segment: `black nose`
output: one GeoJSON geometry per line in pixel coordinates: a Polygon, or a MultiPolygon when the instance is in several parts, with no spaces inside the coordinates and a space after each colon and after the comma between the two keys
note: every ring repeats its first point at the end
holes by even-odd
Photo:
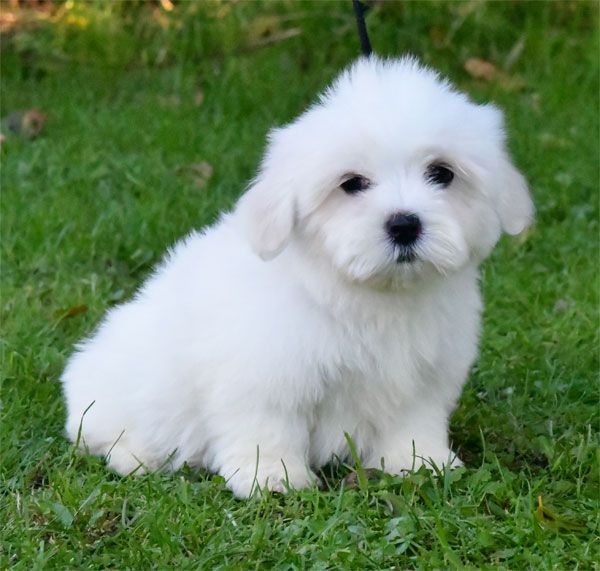
{"type": "Polygon", "coordinates": [[[419,217],[413,214],[398,213],[391,216],[386,223],[385,227],[389,236],[395,244],[406,246],[412,245],[420,235],[422,226],[419,217]]]}

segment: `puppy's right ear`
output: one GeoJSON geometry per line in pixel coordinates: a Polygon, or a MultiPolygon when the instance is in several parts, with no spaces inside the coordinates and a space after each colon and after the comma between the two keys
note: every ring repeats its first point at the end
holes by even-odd
{"type": "Polygon", "coordinates": [[[275,257],[284,249],[288,242],[294,226],[295,218],[295,206],[289,181],[285,180],[278,176],[276,170],[263,163],[263,169],[252,185],[241,198],[236,209],[241,219],[245,233],[254,252],[264,260],[269,260],[275,257]]]}

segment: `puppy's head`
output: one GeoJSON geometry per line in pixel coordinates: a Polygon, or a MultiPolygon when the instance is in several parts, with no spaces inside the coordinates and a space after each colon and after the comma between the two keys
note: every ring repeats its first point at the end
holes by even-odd
{"type": "Polygon", "coordinates": [[[277,256],[292,239],[312,255],[325,257],[328,263],[350,280],[361,282],[415,278],[433,271],[444,274],[485,257],[496,243],[503,229],[510,234],[521,233],[529,224],[534,213],[525,180],[513,166],[506,152],[502,113],[491,105],[476,105],[430,70],[422,67],[411,58],[392,61],[363,58],[343,73],[314,105],[289,126],[272,131],[258,177],[237,206],[253,248],[264,260],[277,256]]]}

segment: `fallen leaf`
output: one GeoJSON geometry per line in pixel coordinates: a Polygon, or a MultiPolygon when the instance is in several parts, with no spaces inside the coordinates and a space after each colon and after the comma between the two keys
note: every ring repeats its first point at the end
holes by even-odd
{"type": "Polygon", "coordinates": [[[177,172],[186,171],[190,174],[195,185],[199,188],[203,188],[211,177],[213,173],[213,168],[211,164],[206,161],[202,161],[192,164],[183,166],[176,169],[177,172]]]}
{"type": "Polygon", "coordinates": [[[43,128],[47,119],[47,115],[39,110],[37,109],[30,109],[30,110],[15,112],[7,116],[3,120],[9,130],[18,135],[31,139],[37,137],[43,128]]]}
{"type": "Polygon", "coordinates": [[[248,38],[248,47],[253,48],[260,47],[275,43],[300,35],[303,29],[297,27],[283,30],[281,28],[282,19],[278,16],[272,15],[265,15],[257,17],[253,20],[249,27],[248,38]]]}
{"type": "Polygon", "coordinates": [[[199,106],[203,104],[204,98],[204,92],[202,88],[198,88],[195,93],[194,96],[193,101],[195,106],[199,106]]]}
{"type": "Polygon", "coordinates": [[[543,505],[542,495],[538,495],[538,506],[535,512],[535,517],[539,524],[552,528],[557,529],[578,530],[583,528],[583,525],[566,520],[550,510],[548,507],[543,505]]]}
{"type": "Polygon", "coordinates": [[[212,176],[213,172],[213,168],[211,164],[206,161],[202,161],[194,164],[190,167],[197,176],[197,178],[201,178],[205,182],[212,176]]]}
{"type": "Polygon", "coordinates": [[[481,79],[488,82],[495,82],[504,89],[510,91],[520,90],[526,86],[526,82],[523,77],[516,75],[511,75],[501,70],[497,69],[495,65],[485,60],[478,58],[470,58],[464,63],[464,68],[470,76],[476,79],[481,79]]]}
{"type": "Polygon", "coordinates": [[[517,91],[522,89],[527,86],[526,80],[522,77],[518,75],[511,75],[504,72],[498,72],[497,77],[498,84],[503,88],[508,91],[517,91]]]}
{"type": "Polygon", "coordinates": [[[274,33],[266,37],[262,38],[250,43],[250,47],[254,48],[261,47],[271,44],[277,43],[281,41],[295,37],[301,34],[302,30],[299,28],[289,28],[291,29],[284,30],[280,32],[274,33]]]}
{"type": "Polygon", "coordinates": [[[63,309],[55,312],[55,317],[61,320],[75,317],[79,315],[88,311],[88,306],[84,304],[79,305],[71,307],[67,309],[63,309]]]}
{"type": "Polygon", "coordinates": [[[153,12],[152,16],[154,21],[164,30],[168,30],[171,24],[171,20],[167,14],[162,10],[156,8],[153,12]]]}
{"type": "Polygon", "coordinates": [[[252,43],[256,42],[260,38],[265,38],[275,33],[279,29],[280,21],[280,17],[273,15],[263,15],[255,18],[250,25],[249,32],[250,42],[252,43]]]}
{"type": "Polygon", "coordinates": [[[445,47],[447,42],[446,34],[442,28],[434,26],[429,29],[429,35],[430,39],[435,47],[439,49],[445,47]]]}
{"type": "Polygon", "coordinates": [[[473,78],[486,80],[491,82],[496,78],[497,74],[496,67],[491,63],[479,58],[470,58],[464,63],[464,68],[473,78]]]}
{"type": "Polygon", "coordinates": [[[0,14],[0,33],[4,34],[12,30],[17,22],[17,15],[13,13],[6,11],[4,8],[0,14]]]}

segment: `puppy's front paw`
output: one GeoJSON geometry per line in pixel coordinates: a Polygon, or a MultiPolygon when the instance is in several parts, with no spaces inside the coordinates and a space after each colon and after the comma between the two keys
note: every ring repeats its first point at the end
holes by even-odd
{"type": "MultiPolygon", "coordinates": [[[[258,466],[248,463],[228,477],[227,484],[237,498],[246,498],[255,493],[261,493],[267,490],[278,493],[285,493],[291,489],[299,490],[318,485],[319,481],[316,475],[302,463],[285,464],[282,460],[269,462],[261,461],[258,466]]],[[[226,477],[227,470],[221,470],[222,474],[226,477]]]]}

